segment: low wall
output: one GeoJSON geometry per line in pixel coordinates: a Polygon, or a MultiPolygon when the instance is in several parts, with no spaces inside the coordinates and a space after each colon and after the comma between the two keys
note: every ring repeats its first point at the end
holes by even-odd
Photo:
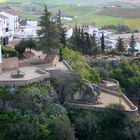
{"type": "Polygon", "coordinates": [[[67,61],[63,59],[64,64],[67,66],[70,71],[74,71],[70,65],[69,65],[67,61]]]}
{"type": "MultiPolygon", "coordinates": [[[[80,103],[82,104],[74,102],[68,102],[70,103],[65,103],[66,106],[70,108],[79,109],[83,109],[97,111],[103,111],[107,109],[107,108],[102,107],[98,107],[91,104],[84,104],[80,103]]],[[[138,114],[138,110],[134,111],[125,111],[130,120],[131,120],[135,119],[138,114]]]]}
{"type": "Polygon", "coordinates": [[[24,86],[29,85],[34,83],[38,83],[45,80],[45,79],[49,77],[48,73],[47,75],[43,75],[39,77],[28,80],[17,80],[19,79],[15,80],[13,80],[9,81],[11,80],[7,81],[0,81],[0,87],[13,86],[24,86]]]}
{"type": "MultiPolygon", "coordinates": [[[[129,118],[129,119],[133,119],[137,116],[138,112],[138,108],[132,104],[130,100],[123,94],[121,94],[117,92],[103,88],[100,87],[100,90],[103,92],[114,95],[120,97],[124,100],[125,100],[126,103],[130,106],[131,110],[125,110],[125,111],[127,114],[129,118]]],[[[69,102],[71,103],[66,103],[67,106],[70,107],[77,109],[81,108],[82,109],[88,109],[97,111],[101,111],[106,109],[107,108],[103,107],[96,106],[93,104],[76,102],[69,102]]]]}
{"type": "Polygon", "coordinates": [[[2,64],[0,64],[0,74],[2,74],[2,64]]]}
{"type": "Polygon", "coordinates": [[[112,90],[117,90],[119,87],[120,86],[119,81],[118,81],[114,79],[108,78],[104,80],[103,79],[103,83],[99,84],[101,87],[106,88],[112,90]],[[106,82],[107,82],[108,81],[114,83],[110,86],[107,86],[106,82]],[[104,82],[104,81],[105,81],[105,82],[104,82]]]}
{"type": "Polygon", "coordinates": [[[130,106],[131,110],[127,111],[126,109],[126,111],[129,117],[129,118],[133,118],[136,117],[137,113],[138,115],[138,108],[134,105],[133,105],[129,99],[123,94],[110,90],[106,89],[100,87],[100,89],[103,93],[104,92],[120,97],[124,99],[122,100],[126,100],[124,101],[130,106]]]}
{"type": "Polygon", "coordinates": [[[21,78],[17,79],[19,78],[15,79],[16,78],[12,79],[13,78],[6,80],[1,80],[0,83],[0,87],[13,86],[22,86],[29,85],[34,83],[38,83],[41,82],[50,77],[50,74],[45,71],[40,69],[36,69],[36,73],[39,73],[41,75],[39,77],[35,77],[28,79],[26,79],[22,78],[24,79],[21,78]]]}
{"type": "Polygon", "coordinates": [[[6,70],[9,69],[18,68],[18,57],[11,57],[9,58],[3,58],[2,62],[3,60],[2,65],[2,69],[6,70]]]}

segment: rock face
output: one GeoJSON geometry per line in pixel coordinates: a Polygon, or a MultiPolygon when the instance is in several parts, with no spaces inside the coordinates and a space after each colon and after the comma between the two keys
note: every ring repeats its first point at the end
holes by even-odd
{"type": "Polygon", "coordinates": [[[99,91],[97,86],[92,85],[89,85],[82,87],[81,91],[75,94],[77,95],[73,96],[76,97],[74,99],[76,102],[85,103],[97,104],[98,97],[100,92],[99,91]]]}

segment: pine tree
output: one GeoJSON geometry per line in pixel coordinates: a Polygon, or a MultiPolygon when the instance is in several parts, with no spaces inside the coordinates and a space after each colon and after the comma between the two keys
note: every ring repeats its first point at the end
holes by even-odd
{"type": "Polygon", "coordinates": [[[117,43],[116,47],[117,51],[119,54],[123,54],[125,50],[125,48],[123,40],[119,37],[117,41],[117,43]]]}
{"type": "Polygon", "coordinates": [[[135,47],[136,47],[136,43],[134,34],[131,35],[133,36],[131,36],[129,45],[130,47],[129,51],[130,51],[133,56],[136,50],[135,47]]]}
{"type": "Polygon", "coordinates": [[[105,50],[105,44],[104,33],[102,33],[101,42],[101,49],[103,53],[105,50]]]}
{"type": "Polygon", "coordinates": [[[38,33],[39,37],[40,35],[39,42],[39,49],[43,51],[45,53],[49,55],[56,54],[60,53],[59,52],[59,49],[61,45],[60,44],[59,37],[60,39],[59,34],[58,28],[56,24],[53,20],[52,21],[51,14],[48,10],[46,6],[45,7],[44,12],[42,17],[41,18],[40,23],[41,29],[38,33]]]}

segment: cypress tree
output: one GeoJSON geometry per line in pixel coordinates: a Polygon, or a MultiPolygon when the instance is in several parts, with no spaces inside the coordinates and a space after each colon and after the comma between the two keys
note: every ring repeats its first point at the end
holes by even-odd
{"type": "Polygon", "coordinates": [[[129,45],[130,47],[129,51],[130,51],[133,56],[135,51],[136,51],[135,46],[136,48],[136,43],[134,34],[131,35],[133,36],[131,36],[129,45]]]}
{"type": "Polygon", "coordinates": [[[104,33],[102,33],[101,42],[101,49],[103,53],[105,50],[105,44],[104,33]]]}

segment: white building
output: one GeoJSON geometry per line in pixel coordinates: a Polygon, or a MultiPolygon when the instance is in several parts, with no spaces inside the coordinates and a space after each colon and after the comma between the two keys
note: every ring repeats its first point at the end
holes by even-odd
{"type": "Polygon", "coordinates": [[[18,29],[19,25],[19,20],[18,15],[10,11],[1,11],[0,14],[8,18],[8,30],[10,31],[14,31],[14,32],[18,29]]]}
{"type": "Polygon", "coordinates": [[[99,37],[99,29],[96,27],[89,25],[83,25],[79,28],[83,29],[83,31],[89,33],[87,34],[91,35],[95,34],[98,39],[99,37]]]}
{"type": "Polygon", "coordinates": [[[16,35],[18,38],[35,38],[39,35],[37,35],[38,26],[37,21],[27,21],[25,27],[22,27],[22,29],[20,29],[16,35]]]}
{"type": "Polygon", "coordinates": [[[8,18],[7,17],[0,14],[0,37],[6,36],[5,35],[7,31],[8,33],[8,18]]]}
{"type": "Polygon", "coordinates": [[[72,37],[73,33],[73,28],[69,28],[68,30],[67,28],[66,35],[67,40],[68,39],[72,37]]]}

